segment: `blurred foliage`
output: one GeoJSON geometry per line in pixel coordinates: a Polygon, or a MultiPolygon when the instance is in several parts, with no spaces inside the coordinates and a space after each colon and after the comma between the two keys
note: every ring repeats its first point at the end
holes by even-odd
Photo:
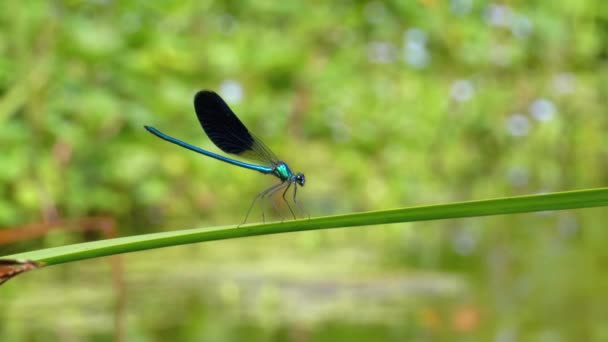
{"type": "MultiPolygon", "coordinates": [[[[605,186],[608,182],[608,151],[606,103],[608,96],[608,5],[603,1],[492,2],[471,0],[366,2],[178,1],[6,1],[0,15],[0,227],[11,228],[33,223],[105,215],[117,219],[120,235],[239,222],[255,194],[275,180],[191,153],[151,136],[141,127],[147,123],[186,141],[217,152],[196,121],[191,102],[197,89],[215,89],[223,95],[243,121],[296,170],[306,172],[307,184],[298,194],[312,216],[462,200],[605,186]]],[[[488,340],[606,340],[607,295],[605,209],[425,223],[251,239],[175,249],[126,256],[127,309],[125,334],[129,339],[171,336],[194,339],[360,340],[457,337],[488,340]],[[320,289],[318,314],[312,320],[303,312],[307,286],[320,289]],[[431,289],[423,296],[397,280],[414,281],[432,272],[437,277],[418,286],[431,289]],[[392,278],[401,292],[388,296],[376,288],[392,278]],[[232,283],[211,289],[208,280],[223,277],[232,283]],[[454,276],[463,284],[432,290],[435,284],[451,283],[454,276]],[[357,289],[349,296],[339,291],[349,285],[357,289]]],[[[0,307],[0,337],[7,340],[112,337],[112,286],[104,260],[36,272],[6,285],[0,307]]],[[[67,243],[80,238],[73,232],[55,231],[44,238],[5,247],[5,253],[67,243]]]]}

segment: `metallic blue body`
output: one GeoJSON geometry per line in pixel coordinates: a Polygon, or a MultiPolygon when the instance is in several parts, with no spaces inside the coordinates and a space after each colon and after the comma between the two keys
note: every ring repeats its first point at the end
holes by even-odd
{"type": "Polygon", "coordinates": [[[277,177],[282,181],[293,181],[294,174],[284,162],[281,162],[274,166],[273,174],[277,177]]]}
{"type": "Polygon", "coordinates": [[[243,162],[222,156],[189,144],[180,140],[167,135],[161,132],[155,128],[150,126],[144,126],[151,133],[162,139],[203,155],[234,165],[268,174],[272,173],[278,177],[283,181],[287,180],[290,176],[294,175],[284,163],[278,164],[277,167],[267,167],[243,162]],[[285,172],[276,172],[276,168],[282,165],[289,171],[289,175],[283,176],[285,172]]]}

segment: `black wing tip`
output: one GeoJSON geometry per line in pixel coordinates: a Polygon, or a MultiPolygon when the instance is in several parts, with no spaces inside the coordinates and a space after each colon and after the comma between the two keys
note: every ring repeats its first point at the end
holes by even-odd
{"type": "Polygon", "coordinates": [[[196,97],[204,95],[217,95],[217,93],[211,90],[202,89],[197,92],[195,96],[196,97]]]}
{"type": "Polygon", "coordinates": [[[213,91],[207,90],[202,90],[197,92],[194,98],[194,103],[195,111],[199,117],[199,121],[201,115],[205,115],[206,112],[214,112],[228,114],[228,115],[233,114],[230,108],[220,95],[213,91]]]}
{"type": "Polygon", "coordinates": [[[215,105],[222,104],[226,103],[220,95],[213,91],[209,90],[201,90],[196,93],[194,98],[194,102],[195,106],[215,105]]]}

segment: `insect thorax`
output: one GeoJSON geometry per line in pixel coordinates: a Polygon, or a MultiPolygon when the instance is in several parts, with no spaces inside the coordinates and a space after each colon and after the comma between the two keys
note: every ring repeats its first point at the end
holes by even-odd
{"type": "Polygon", "coordinates": [[[279,162],[274,168],[273,174],[283,181],[289,180],[292,176],[293,178],[293,173],[289,168],[284,162],[279,162]]]}

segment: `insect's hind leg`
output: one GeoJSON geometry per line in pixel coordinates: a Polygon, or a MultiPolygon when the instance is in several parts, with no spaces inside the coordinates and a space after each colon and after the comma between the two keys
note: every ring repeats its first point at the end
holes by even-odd
{"type": "MultiPolygon", "coordinates": [[[[272,198],[272,196],[280,190],[285,186],[286,186],[285,182],[280,183],[280,185],[282,185],[275,188],[270,192],[261,197],[265,201],[272,198]]],[[[281,217],[281,222],[284,221],[285,217],[284,216],[279,209],[274,201],[271,200],[272,205],[275,210],[281,217]]],[[[288,183],[287,186],[289,185],[288,183]]]]}
{"type": "Polygon", "coordinates": [[[288,207],[295,221],[296,217],[296,216],[290,205],[286,199],[285,196],[290,187],[291,187],[292,183],[293,182],[288,182],[288,184],[284,191],[282,195],[282,197],[284,201],[288,207]]]}
{"type": "MultiPolygon", "coordinates": [[[[254,205],[258,199],[262,198],[262,199],[270,192],[278,190],[283,184],[284,183],[280,183],[275,185],[274,185],[267,189],[257,194],[251,204],[248,210],[245,218],[241,224],[238,226],[245,224],[247,220],[254,205]]],[[[265,221],[264,214],[264,208],[262,203],[262,216],[263,222],[265,221]]]]}
{"type": "MultiPolygon", "coordinates": [[[[283,182],[275,185],[271,187],[264,191],[260,198],[262,210],[262,218],[264,224],[265,222],[265,215],[267,204],[268,199],[272,197],[272,195],[281,189],[284,185],[284,183],[283,182]]],[[[274,208],[278,213],[278,208],[277,208],[275,203],[273,201],[272,203],[274,208]]]]}

